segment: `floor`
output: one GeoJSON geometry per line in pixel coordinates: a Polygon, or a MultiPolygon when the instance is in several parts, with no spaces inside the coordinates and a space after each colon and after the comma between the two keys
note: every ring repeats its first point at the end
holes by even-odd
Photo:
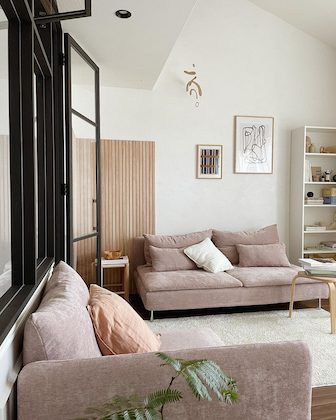
{"type": "MultiPolygon", "coordinates": [[[[327,387],[323,387],[313,388],[312,393],[312,420],[336,420],[336,386],[329,386],[327,387]]],[[[267,310],[284,309],[288,309],[288,304],[280,304],[276,305],[254,306],[247,307],[231,308],[202,309],[202,310],[183,311],[163,311],[155,314],[156,317],[164,318],[168,317],[187,316],[185,315],[194,316],[208,314],[213,314],[230,313],[267,310]]],[[[131,298],[132,305],[144,319],[149,319],[149,313],[143,306],[139,296],[133,295],[131,298]]],[[[295,304],[295,308],[317,307],[317,300],[295,304]]],[[[321,303],[324,310],[329,310],[328,300],[326,300],[321,303]]]]}

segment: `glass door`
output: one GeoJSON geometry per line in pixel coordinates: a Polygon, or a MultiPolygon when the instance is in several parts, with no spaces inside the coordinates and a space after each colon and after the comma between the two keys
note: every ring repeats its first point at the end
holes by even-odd
{"type": "Polygon", "coordinates": [[[100,216],[99,175],[100,119],[99,96],[99,68],[69,34],[65,34],[66,76],[65,84],[66,94],[66,123],[67,181],[65,187],[66,191],[67,225],[67,260],[83,278],[88,285],[92,283],[101,284],[100,273],[100,216]]]}

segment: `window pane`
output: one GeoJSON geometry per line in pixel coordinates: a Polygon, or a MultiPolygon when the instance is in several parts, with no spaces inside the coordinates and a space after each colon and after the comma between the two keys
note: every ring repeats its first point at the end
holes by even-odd
{"type": "Polygon", "coordinates": [[[0,198],[0,288],[0,298],[12,286],[11,275],[11,218],[10,195],[10,166],[9,133],[9,113],[8,90],[8,22],[4,13],[0,6],[0,198]]]}
{"type": "Polygon", "coordinates": [[[95,106],[96,102],[95,93],[95,71],[81,57],[72,47],[71,49],[71,81],[72,103],[72,108],[86,117],[95,122],[95,106]]]}
{"type": "Polygon", "coordinates": [[[64,13],[76,11],[83,11],[85,8],[85,0],[34,0],[35,12],[35,17],[46,15],[56,15],[59,13],[64,13]]]}
{"type": "Polygon", "coordinates": [[[77,238],[97,231],[96,220],[96,136],[95,127],[89,124],[80,118],[73,116],[72,121],[73,134],[72,147],[72,174],[73,178],[72,182],[73,204],[73,237],[77,238]]]}

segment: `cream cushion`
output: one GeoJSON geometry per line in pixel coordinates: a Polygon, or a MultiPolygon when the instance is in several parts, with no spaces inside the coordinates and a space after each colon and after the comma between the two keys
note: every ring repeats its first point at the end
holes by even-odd
{"type": "Polygon", "coordinates": [[[233,267],[230,262],[221,251],[218,250],[208,237],[201,242],[197,244],[191,246],[185,249],[184,252],[191,260],[195,262],[198,267],[212,273],[216,273],[228,270],[233,269],[233,267]]]}
{"type": "Polygon", "coordinates": [[[158,351],[161,343],[160,338],[153,333],[143,320],[125,300],[115,293],[93,284],[90,287],[90,298],[88,308],[94,327],[98,344],[103,355],[109,355],[133,353],[140,353],[158,351]]]}

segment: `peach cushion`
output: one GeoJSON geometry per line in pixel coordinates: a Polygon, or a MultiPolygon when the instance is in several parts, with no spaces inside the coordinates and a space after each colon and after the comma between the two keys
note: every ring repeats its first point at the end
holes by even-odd
{"type": "Polygon", "coordinates": [[[98,344],[103,355],[152,352],[159,350],[161,342],[160,337],[153,333],[142,319],[124,299],[118,295],[96,285],[92,284],[90,287],[90,296],[88,308],[94,327],[98,344]]]}

